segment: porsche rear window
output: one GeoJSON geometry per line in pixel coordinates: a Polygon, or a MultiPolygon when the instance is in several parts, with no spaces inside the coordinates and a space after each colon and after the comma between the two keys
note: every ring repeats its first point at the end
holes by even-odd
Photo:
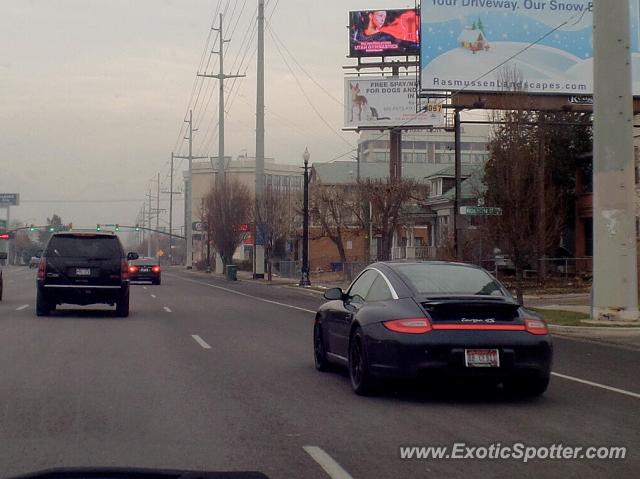
{"type": "Polygon", "coordinates": [[[504,296],[501,286],[486,273],[479,269],[459,265],[431,264],[396,265],[397,271],[405,277],[419,294],[447,294],[504,296]]]}

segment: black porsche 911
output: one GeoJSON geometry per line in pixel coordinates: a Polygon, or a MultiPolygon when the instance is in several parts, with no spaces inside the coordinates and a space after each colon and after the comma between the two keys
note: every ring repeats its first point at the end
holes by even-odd
{"type": "Polygon", "coordinates": [[[519,305],[499,282],[482,268],[463,264],[439,262],[385,262],[371,265],[362,272],[345,293],[339,288],[327,290],[324,297],[330,301],[318,310],[314,328],[314,351],[316,368],[321,371],[329,370],[333,364],[347,366],[353,390],[360,395],[370,394],[384,378],[475,378],[501,385],[509,392],[529,396],[538,396],[546,391],[550,379],[553,349],[547,325],[541,317],[519,305]]]}

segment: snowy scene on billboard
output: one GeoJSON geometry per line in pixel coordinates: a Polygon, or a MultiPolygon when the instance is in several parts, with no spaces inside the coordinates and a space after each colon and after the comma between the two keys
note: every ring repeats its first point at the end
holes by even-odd
{"type": "MultiPolygon", "coordinates": [[[[421,4],[421,85],[423,90],[455,90],[499,92],[516,87],[532,93],[564,95],[589,95],[593,93],[593,0],[423,0],[421,4]],[[519,82],[515,85],[502,82],[506,70],[517,72],[519,82]]],[[[629,0],[631,7],[631,46],[634,76],[634,95],[640,95],[640,16],[639,0],[629,0]]]]}
{"type": "Polygon", "coordinates": [[[395,56],[418,56],[420,51],[419,36],[420,20],[416,9],[405,10],[371,10],[350,12],[350,57],[395,56]]]}

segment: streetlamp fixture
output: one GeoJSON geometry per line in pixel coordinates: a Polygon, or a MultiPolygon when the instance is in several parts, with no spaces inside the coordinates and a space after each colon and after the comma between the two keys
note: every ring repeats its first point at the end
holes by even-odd
{"type": "Polygon", "coordinates": [[[310,154],[307,147],[303,155],[304,165],[304,187],[303,224],[302,266],[302,276],[299,285],[302,287],[307,287],[311,286],[309,274],[309,211],[309,166],[310,154]]]}

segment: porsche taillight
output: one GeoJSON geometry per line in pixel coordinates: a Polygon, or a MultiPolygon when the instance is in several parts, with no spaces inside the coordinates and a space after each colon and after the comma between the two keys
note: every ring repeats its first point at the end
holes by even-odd
{"type": "Polygon", "coordinates": [[[43,256],[40,260],[38,267],[37,275],[37,279],[40,280],[44,280],[46,276],[46,260],[43,256]]]}
{"type": "Polygon", "coordinates": [[[410,319],[403,319],[387,321],[383,323],[388,330],[399,333],[410,334],[423,334],[431,332],[433,329],[430,321],[426,318],[414,318],[410,319]]]}
{"type": "Polygon", "coordinates": [[[160,273],[161,269],[159,265],[155,266],[153,266],[152,271],[155,273],[160,273]]]}
{"type": "Polygon", "coordinates": [[[547,335],[549,332],[547,324],[544,320],[540,319],[525,319],[525,328],[528,333],[535,335],[547,335]]]}

